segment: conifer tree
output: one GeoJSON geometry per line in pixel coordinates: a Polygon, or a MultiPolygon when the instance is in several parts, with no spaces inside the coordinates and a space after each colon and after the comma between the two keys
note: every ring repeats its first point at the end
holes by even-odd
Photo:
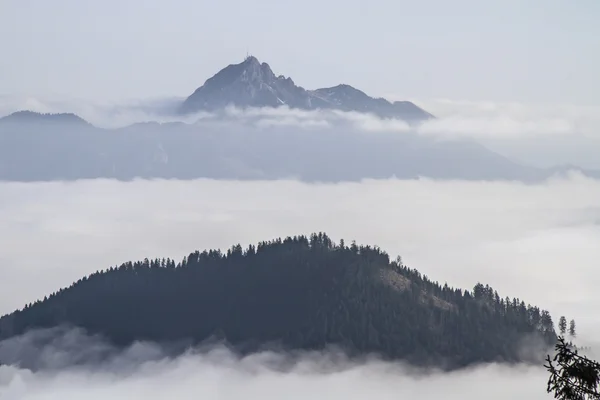
{"type": "Polygon", "coordinates": [[[569,336],[574,337],[572,338],[576,337],[576,327],[575,322],[573,319],[570,321],[569,328],[569,336]]]}
{"type": "Polygon", "coordinates": [[[567,321],[565,316],[561,316],[559,320],[559,331],[561,336],[564,336],[566,332],[567,326],[567,321]]]}

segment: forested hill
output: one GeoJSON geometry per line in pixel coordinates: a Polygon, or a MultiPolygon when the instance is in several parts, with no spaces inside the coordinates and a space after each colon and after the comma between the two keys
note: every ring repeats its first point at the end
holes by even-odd
{"type": "Polygon", "coordinates": [[[340,345],[352,354],[378,353],[386,359],[404,359],[413,363],[457,367],[479,362],[519,360],[524,338],[540,337],[550,344],[557,340],[549,313],[517,299],[502,298],[490,287],[477,284],[472,292],[443,286],[397,261],[390,262],[389,256],[377,247],[337,244],[323,233],[259,243],[246,249],[237,244],[224,253],[218,250],[194,252],[177,264],[171,259],[144,260],[95,273],[48,297],[0,319],[0,337],[7,338],[33,328],[73,325],[104,335],[117,345],[126,345],[136,340],[167,342],[189,339],[199,342],[215,337],[225,340],[242,352],[250,352],[272,344],[288,349],[321,349],[330,344],[340,345]]]}

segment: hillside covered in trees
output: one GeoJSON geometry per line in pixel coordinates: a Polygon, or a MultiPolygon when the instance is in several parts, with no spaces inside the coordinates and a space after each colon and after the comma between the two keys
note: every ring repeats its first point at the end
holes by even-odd
{"type": "Polygon", "coordinates": [[[377,247],[332,242],[327,235],[320,233],[262,242],[244,249],[239,244],[224,252],[217,250],[194,252],[178,263],[168,258],[125,263],[84,277],[72,285],[0,319],[0,338],[8,338],[31,329],[68,325],[81,327],[92,333],[100,333],[116,345],[124,346],[138,340],[169,342],[188,339],[198,344],[212,337],[224,340],[243,354],[274,345],[285,349],[318,350],[333,344],[340,346],[353,355],[375,353],[387,359],[403,359],[416,364],[454,368],[480,362],[499,361],[520,361],[524,344],[537,337],[552,346],[557,340],[550,314],[515,298],[503,298],[488,285],[477,284],[471,292],[439,284],[418,272],[390,259],[386,253],[377,247]]]}

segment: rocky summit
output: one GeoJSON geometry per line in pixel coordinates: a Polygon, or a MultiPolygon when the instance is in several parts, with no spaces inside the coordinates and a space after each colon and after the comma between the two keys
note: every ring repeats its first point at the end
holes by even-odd
{"type": "Polygon", "coordinates": [[[432,115],[410,102],[406,101],[391,102],[382,98],[374,98],[355,88],[345,84],[313,90],[307,90],[295,84],[291,78],[275,74],[267,63],[261,62],[254,56],[248,56],[243,62],[229,65],[210,78],[181,104],[179,111],[184,114],[202,111],[215,111],[231,105],[242,108],[255,107],[286,107],[307,110],[330,109],[368,113],[384,118],[393,118],[416,122],[431,118],[432,115]]]}

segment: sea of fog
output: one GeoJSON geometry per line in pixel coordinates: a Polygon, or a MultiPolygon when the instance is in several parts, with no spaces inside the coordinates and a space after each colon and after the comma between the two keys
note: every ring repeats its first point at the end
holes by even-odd
{"type": "MultiPolygon", "coordinates": [[[[282,236],[324,231],[334,239],[379,245],[393,257],[401,254],[404,263],[443,283],[468,289],[478,282],[490,284],[503,296],[517,297],[551,311],[556,322],[561,314],[576,320],[580,343],[593,345],[600,321],[595,311],[600,305],[598,262],[600,255],[600,182],[575,175],[530,186],[518,183],[415,180],[411,181],[387,180],[334,184],[307,184],[294,181],[136,181],[127,183],[107,180],[42,183],[0,183],[0,314],[7,313],[97,270],[146,257],[171,257],[178,260],[196,249],[226,248],[238,242],[243,245],[282,236]]],[[[272,360],[285,359],[286,355],[264,354],[240,360],[222,348],[167,360],[149,343],[115,356],[110,364],[82,369],[64,369],[35,373],[15,367],[0,367],[0,399],[72,399],[166,398],[255,399],[282,398],[362,399],[371,395],[379,398],[546,399],[544,368],[490,365],[449,374],[414,372],[399,364],[385,364],[375,361],[352,364],[328,354],[308,354],[293,361],[294,367],[281,371],[272,360]]],[[[51,364],[72,356],[62,349],[38,349],[51,364]]],[[[18,346],[28,346],[28,337],[22,337],[18,346]]],[[[95,342],[92,337],[82,343],[95,342]]]]}

